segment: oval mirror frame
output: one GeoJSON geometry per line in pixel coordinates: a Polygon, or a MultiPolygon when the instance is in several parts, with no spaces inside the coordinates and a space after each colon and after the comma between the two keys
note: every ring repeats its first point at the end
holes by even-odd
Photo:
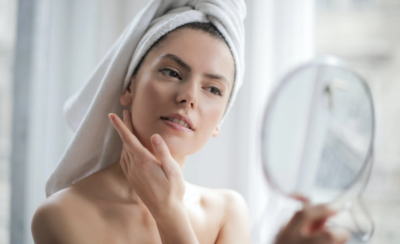
{"type": "MultiPolygon", "coordinates": [[[[342,192],[329,201],[322,203],[327,203],[334,202],[349,191],[352,187],[360,178],[367,169],[369,164],[372,164],[373,150],[373,146],[375,135],[375,112],[373,103],[372,94],[366,81],[354,71],[343,61],[334,57],[319,57],[293,70],[281,79],[271,94],[264,110],[261,127],[261,138],[260,148],[262,168],[265,179],[274,190],[286,196],[290,196],[290,194],[281,189],[272,176],[268,167],[270,163],[267,158],[268,152],[265,150],[269,147],[266,139],[267,135],[269,121],[274,107],[280,94],[285,87],[292,79],[298,73],[308,68],[315,67],[322,67],[324,66],[338,69],[342,69],[351,74],[359,80],[368,98],[368,100],[371,110],[371,134],[368,147],[368,151],[360,169],[355,175],[348,185],[342,190],[342,192]]],[[[322,82],[317,80],[316,82],[322,82]]]]}

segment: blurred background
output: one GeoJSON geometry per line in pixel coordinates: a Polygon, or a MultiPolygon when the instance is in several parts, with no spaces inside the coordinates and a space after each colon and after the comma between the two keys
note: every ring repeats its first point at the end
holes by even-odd
{"type": "MultiPolygon", "coordinates": [[[[376,109],[377,121],[375,149],[375,163],[371,179],[364,195],[368,207],[376,224],[376,232],[370,243],[400,244],[400,189],[400,125],[400,46],[400,0],[246,0],[248,11],[246,22],[246,72],[244,84],[232,111],[223,125],[220,137],[210,140],[207,146],[198,153],[190,157],[184,169],[185,178],[192,183],[214,188],[229,188],[239,191],[248,202],[252,223],[254,223],[268,200],[274,197],[260,174],[258,143],[259,125],[265,103],[271,90],[286,71],[319,54],[330,54],[346,59],[356,71],[366,78],[372,91],[376,109]]],[[[30,223],[35,210],[45,198],[44,185],[73,136],[63,117],[62,108],[64,101],[81,86],[99,61],[132,18],[148,1],[140,0],[0,0],[0,244],[14,244],[33,243],[30,231],[30,223]]]]}

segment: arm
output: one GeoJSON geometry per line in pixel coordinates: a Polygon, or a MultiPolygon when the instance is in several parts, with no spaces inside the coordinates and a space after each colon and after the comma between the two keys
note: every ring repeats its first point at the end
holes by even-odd
{"type": "Polygon", "coordinates": [[[225,211],[222,226],[216,242],[216,244],[250,244],[250,224],[248,210],[246,203],[242,196],[238,193],[230,190],[228,191],[225,190],[223,194],[225,201],[225,211]]]}

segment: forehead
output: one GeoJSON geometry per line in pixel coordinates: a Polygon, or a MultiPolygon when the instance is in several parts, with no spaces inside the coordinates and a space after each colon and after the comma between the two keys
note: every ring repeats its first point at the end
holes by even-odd
{"type": "Polygon", "coordinates": [[[182,28],[171,32],[157,45],[149,53],[149,62],[157,62],[159,57],[169,53],[177,56],[190,66],[194,72],[198,72],[219,73],[225,76],[229,81],[233,83],[235,70],[234,60],[228,45],[223,41],[202,30],[195,30],[186,28],[182,28]]]}

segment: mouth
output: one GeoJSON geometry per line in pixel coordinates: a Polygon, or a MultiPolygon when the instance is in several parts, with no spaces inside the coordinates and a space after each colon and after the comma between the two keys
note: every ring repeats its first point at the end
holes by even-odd
{"type": "Polygon", "coordinates": [[[193,131],[194,131],[194,130],[185,119],[183,119],[175,117],[161,117],[159,118],[166,121],[170,121],[172,123],[176,124],[176,125],[184,127],[193,131]]]}

